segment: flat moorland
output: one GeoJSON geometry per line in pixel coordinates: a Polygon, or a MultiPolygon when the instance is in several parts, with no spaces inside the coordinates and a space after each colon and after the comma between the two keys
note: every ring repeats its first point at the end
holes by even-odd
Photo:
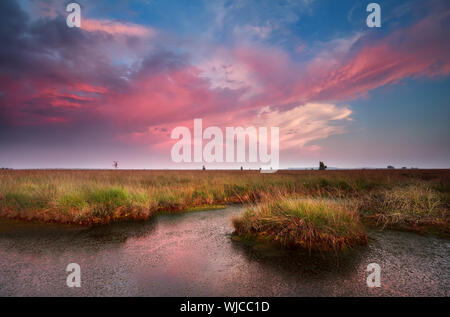
{"type": "MultiPolygon", "coordinates": [[[[321,220],[339,215],[338,228],[357,221],[382,228],[392,228],[425,232],[433,232],[448,236],[450,232],[450,170],[362,170],[294,171],[286,170],[271,174],[262,174],[257,171],[192,171],[166,170],[162,171],[138,170],[1,170],[0,175],[0,216],[25,220],[89,225],[102,224],[125,219],[146,219],[157,213],[171,213],[208,208],[217,208],[228,204],[239,203],[249,205],[249,211],[239,220],[235,220],[237,232],[245,233],[244,228],[253,228],[247,221],[257,222],[257,216],[273,211],[273,220],[285,220],[286,212],[295,214],[297,220],[307,220],[311,212],[303,213],[299,211],[318,209],[323,211],[321,220]],[[339,206],[344,203],[350,214],[339,206]],[[340,222],[350,215],[352,220],[340,222]],[[308,203],[298,202],[307,199],[308,203]],[[250,217],[248,212],[252,212],[254,216],[250,217]]],[[[313,229],[314,222],[309,222],[309,230],[313,229]]]]}

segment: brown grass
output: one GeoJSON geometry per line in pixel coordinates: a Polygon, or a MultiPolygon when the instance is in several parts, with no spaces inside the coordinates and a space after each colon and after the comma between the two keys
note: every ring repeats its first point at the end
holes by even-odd
{"type": "Polygon", "coordinates": [[[362,218],[381,226],[386,226],[394,223],[409,226],[413,222],[418,226],[424,222],[439,224],[439,228],[448,227],[449,216],[450,170],[361,170],[329,171],[280,171],[274,174],[261,174],[257,171],[150,171],[110,170],[1,170],[0,174],[0,216],[35,221],[83,224],[102,224],[124,219],[146,219],[159,212],[179,212],[191,209],[199,209],[234,203],[259,203],[265,196],[276,191],[288,196],[357,201],[362,218]]]}
{"type": "Polygon", "coordinates": [[[377,226],[421,232],[430,231],[444,235],[450,236],[450,228],[449,195],[440,193],[432,188],[429,184],[423,183],[417,183],[401,187],[397,187],[390,190],[382,190],[368,194],[367,196],[360,200],[360,211],[366,221],[377,226]]]}

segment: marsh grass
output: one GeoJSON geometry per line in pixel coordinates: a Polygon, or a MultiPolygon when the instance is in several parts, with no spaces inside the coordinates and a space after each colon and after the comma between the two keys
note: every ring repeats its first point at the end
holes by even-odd
{"type": "Polygon", "coordinates": [[[383,190],[371,193],[364,197],[360,201],[360,212],[366,220],[378,226],[422,232],[427,231],[437,231],[444,235],[450,235],[450,214],[448,206],[448,194],[437,191],[426,183],[416,183],[405,186],[397,187],[390,190],[383,190]]]}
{"type": "Polygon", "coordinates": [[[448,224],[449,196],[449,170],[411,170],[407,171],[365,170],[325,171],[280,171],[274,174],[262,174],[257,171],[157,171],[113,170],[3,170],[0,173],[0,216],[19,219],[49,222],[84,224],[102,224],[125,219],[147,219],[156,213],[173,213],[190,210],[201,210],[210,207],[236,203],[245,204],[254,204],[260,202],[268,195],[277,192],[285,196],[346,201],[359,201],[359,210],[363,219],[374,219],[380,224],[396,221],[431,218],[442,224],[448,224]],[[393,211],[408,215],[403,218],[398,217],[393,211]],[[414,187],[427,188],[425,192],[414,187]]]}
{"type": "Polygon", "coordinates": [[[235,228],[235,234],[246,239],[254,239],[258,241],[280,243],[283,247],[313,251],[341,251],[359,245],[367,243],[367,238],[356,209],[352,204],[326,199],[302,199],[287,197],[282,194],[267,196],[263,202],[249,208],[245,212],[241,217],[233,219],[233,224],[235,228]]]}

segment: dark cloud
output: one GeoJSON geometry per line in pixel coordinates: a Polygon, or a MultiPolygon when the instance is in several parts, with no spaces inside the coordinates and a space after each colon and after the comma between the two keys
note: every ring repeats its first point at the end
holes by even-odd
{"type": "Polygon", "coordinates": [[[3,118],[7,118],[7,124],[12,126],[35,120],[35,124],[46,117],[54,119],[56,114],[67,121],[86,121],[85,114],[87,105],[101,100],[106,92],[110,90],[118,90],[127,85],[123,78],[123,69],[113,66],[111,61],[104,53],[104,46],[113,39],[107,34],[89,33],[77,28],[67,28],[64,16],[58,16],[54,18],[42,18],[32,21],[20,7],[16,1],[5,0],[0,2],[0,67],[0,107],[3,118]],[[83,110],[73,111],[77,107],[83,110]]]}

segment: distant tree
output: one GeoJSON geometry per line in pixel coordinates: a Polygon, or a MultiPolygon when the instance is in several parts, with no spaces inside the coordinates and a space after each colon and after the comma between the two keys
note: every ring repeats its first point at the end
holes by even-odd
{"type": "Polygon", "coordinates": [[[390,165],[386,167],[388,168],[386,169],[395,169],[395,167],[390,165]]]}
{"type": "Polygon", "coordinates": [[[240,170],[241,168],[241,172],[243,170],[243,166],[241,166],[240,170]]]}
{"type": "Polygon", "coordinates": [[[116,170],[118,167],[118,161],[113,161],[113,166],[116,170]]]}
{"type": "Polygon", "coordinates": [[[402,169],[407,169],[407,167],[402,167],[402,169]]]}
{"type": "Polygon", "coordinates": [[[206,170],[205,164],[204,166],[203,164],[202,170],[206,170]]]}
{"type": "Polygon", "coordinates": [[[327,167],[321,160],[319,163],[319,170],[326,170],[327,168],[327,167]]]}

